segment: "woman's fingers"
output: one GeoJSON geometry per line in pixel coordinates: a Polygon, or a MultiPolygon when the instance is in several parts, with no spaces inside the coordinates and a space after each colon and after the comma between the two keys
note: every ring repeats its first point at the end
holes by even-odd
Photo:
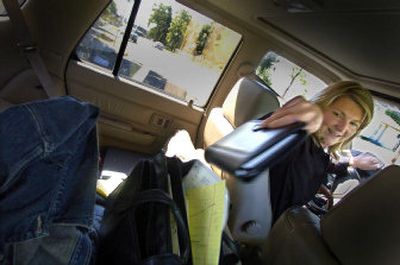
{"type": "Polygon", "coordinates": [[[279,127],[286,126],[295,122],[301,122],[305,123],[305,128],[309,133],[313,133],[319,129],[322,123],[323,117],[322,111],[318,106],[307,101],[301,97],[296,97],[275,112],[261,123],[259,127],[268,128],[275,128],[279,127]]]}
{"type": "Polygon", "coordinates": [[[286,102],[283,106],[283,108],[285,107],[289,107],[303,102],[307,102],[304,97],[300,96],[297,96],[293,98],[286,102]]]}
{"type": "Polygon", "coordinates": [[[298,118],[294,115],[288,114],[290,115],[285,115],[277,117],[272,118],[274,119],[268,120],[264,120],[261,126],[265,128],[276,128],[281,127],[294,123],[298,121],[298,118]]]}
{"type": "Polygon", "coordinates": [[[261,126],[267,128],[276,128],[286,126],[293,123],[297,122],[301,122],[305,123],[305,125],[304,129],[310,133],[313,133],[317,131],[320,127],[322,123],[322,114],[320,115],[318,111],[314,112],[315,111],[308,111],[310,112],[298,113],[291,113],[284,115],[278,117],[271,120],[266,120],[263,122],[261,126]]]}
{"type": "Polygon", "coordinates": [[[285,116],[290,115],[299,111],[299,110],[304,108],[303,104],[304,105],[306,101],[301,97],[296,97],[289,101],[283,106],[275,111],[271,116],[264,120],[263,124],[267,124],[279,119],[285,116]]]}
{"type": "Polygon", "coordinates": [[[363,153],[359,155],[354,157],[353,160],[354,166],[362,170],[375,170],[381,168],[383,165],[383,163],[377,158],[367,153],[363,153]]]}

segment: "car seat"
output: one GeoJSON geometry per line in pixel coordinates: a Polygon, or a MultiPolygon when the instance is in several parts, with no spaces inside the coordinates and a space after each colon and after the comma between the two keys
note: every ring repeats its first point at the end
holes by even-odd
{"type": "Polygon", "coordinates": [[[282,214],[273,227],[268,238],[262,248],[262,264],[275,265],[289,265],[300,264],[315,265],[319,264],[330,265],[368,265],[372,264],[389,265],[399,264],[400,258],[400,197],[399,193],[400,185],[400,166],[391,165],[385,168],[353,190],[327,213],[320,219],[306,208],[302,207],[292,207],[282,214]]]}
{"type": "MultiPolygon", "coordinates": [[[[217,175],[226,180],[226,185],[229,192],[231,204],[229,211],[229,218],[228,225],[234,239],[242,243],[253,245],[259,244],[263,242],[268,234],[271,225],[272,217],[269,192],[269,175],[267,170],[258,176],[251,182],[243,182],[214,166],[211,167],[217,175]]],[[[241,78],[237,81],[229,93],[221,107],[214,108],[210,111],[203,134],[203,140],[204,148],[206,148],[248,120],[259,118],[275,110],[279,107],[278,95],[273,90],[267,87],[256,75],[252,74],[241,78]]],[[[203,149],[195,149],[191,141],[188,133],[184,131],[178,131],[176,135],[170,139],[167,148],[167,155],[172,156],[176,155],[183,160],[198,159],[205,162],[203,149]]]]}
{"type": "MultiPolygon", "coordinates": [[[[229,192],[231,203],[228,225],[234,239],[242,243],[253,245],[257,245],[263,242],[267,237],[272,221],[272,215],[270,203],[269,186],[269,171],[267,170],[258,176],[251,182],[244,182],[213,166],[213,170],[222,178],[226,180],[226,185],[229,192]]],[[[256,119],[276,110],[279,106],[279,102],[276,93],[268,87],[255,75],[251,75],[240,78],[230,92],[221,107],[212,109],[206,122],[203,138],[204,142],[204,147],[206,148],[245,122],[252,119],[256,119]]]]}
{"type": "Polygon", "coordinates": [[[268,87],[255,75],[249,75],[239,79],[235,84],[229,93],[222,106],[220,107],[213,108],[210,112],[205,126],[203,138],[205,148],[212,144],[235,129],[237,127],[249,120],[259,118],[266,114],[275,111],[279,106],[278,96],[273,90],[268,87]]]}

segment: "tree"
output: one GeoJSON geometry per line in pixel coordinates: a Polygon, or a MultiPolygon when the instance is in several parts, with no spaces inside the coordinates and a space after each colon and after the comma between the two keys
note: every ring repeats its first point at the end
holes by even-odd
{"type": "Polygon", "coordinates": [[[399,125],[400,125],[400,112],[392,110],[387,109],[386,111],[385,109],[385,114],[391,118],[399,125]]]}
{"type": "Polygon", "coordinates": [[[117,8],[115,2],[111,2],[109,6],[107,7],[102,15],[102,19],[103,18],[108,21],[111,21],[114,17],[118,16],[117,13],[117,8]]]}
{"type": "MultiPolygon", "coordinates": [[[[295,81],[297,78],[304,87],[307,83],[307,81],[304,74],[303,70],[304,69],[297,66],[293,66],[290,78],[291,78],[290,82],[288,86],[285,90],[282,96],[284,98],[295,81]]],[[[303,92],[305,93],[308,91],[306,90],[303,92]]]]}
{"type": "Polygon", "coordinates": [[[102,19],[115,26],[120,27],[122,24],[122,18],[117,12],[117,8],[115,2],[111,2],[111,3],[106,9],[102,15],[102,19]]]}
{"type": "Polygon", "coordinates": [[[148,26],[150,26],[150,24],[154,24],[154,28],[153,26],[149,31],[147,35],[155,41],[158,41],[164,44],[166,44],[166,39],[167,33],[171,23],[172,17],[172,10],[171,6],[163,5],[165,4],[160,3],[159,6],[155,5],[152,10],[152,13],[149,18],[148,22],[148,26]]]}
{"type": "Polygon", "coordinates": [[[194,55],[201,55],[207,43],[207,41],[209,37],[212,32],[212,26],[209,24],[205,24],[207,25],[204,25],[199,33],[198,37],[196,41],[196,46],[194,51],[194,55]]]}
{"type": "Polygon", "coordinates": [[[182,10],[179,15],[175,17],[172,21],[167,33],[166,40],[166,45],[167,49],[174,52],[176,49],[181,47],[184,37],[187,28],[191,20],[191,17],[186,10],[182,10]]]}
{"type": "Polygon", "coordinates": [[[271,86],[271,74],[275,69],[274,65],[279,61],[274,53],[268,53],[267,56],[265,56],[259,65],[256,70],[256,74],[269,86],[271,86]]]}

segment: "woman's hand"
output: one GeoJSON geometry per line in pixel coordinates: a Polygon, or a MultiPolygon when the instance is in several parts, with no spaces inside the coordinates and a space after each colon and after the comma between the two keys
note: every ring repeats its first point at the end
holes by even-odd
{"type": "Polygon", "coordinates": [[[261,128],[276,128],[281,127],[297,122],[301,122],[305,123],[305,130],[311,134],[317,131],[321,127],[323,119],[323,113],[319,106],[310,102],[306,100],[301,96],[297,96],[289,101],[283,106],[277,110],[269,117],[262,121],[260,125],[261,128]]]}
{"type": "Polygon", "coordinates": [[[332,207],[334,203],[334,199],[331,191],[323,184],[322,183],[317,193],[322,194],[326,199],[326,206],[325,204],[326,210],[328,210],[332,207]]]}
{"type": "Polygon", "coordinates": [[[372,155],[371,155],[367,153],[363,153],[356,156],[355,155],[352,159],[352,161],[351,165],[355,168],[357,168],[363,170],[376,170],[382,168],[384,165],[382,161],[372,155]]]}

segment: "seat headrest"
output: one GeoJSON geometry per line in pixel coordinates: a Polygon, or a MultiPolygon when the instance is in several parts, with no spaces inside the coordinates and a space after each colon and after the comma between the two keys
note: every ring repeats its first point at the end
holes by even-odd
{"type": "Polygon", "coordinates": [[[258,118],[277,109],[279,106],[279,102],[275,93],[275,92],[266,86],[260,81],[252,77],[243,77],[238,80],[226,98],[222,107],[224,116],[233,125],[234,129],[249,120],[258,118]]]}
{"type": "Polygon", "coordinates": [[[321,232],[324,240],[341,264],[345,265],[364,264],[362,265],[377,264],[383,265],[394,264],[399,264],[400,258],[400,167],[392,165],[387,167],[372,177],[366,182],[355,189],[342,200],[323,217],[321,221],[321,232]]]}

